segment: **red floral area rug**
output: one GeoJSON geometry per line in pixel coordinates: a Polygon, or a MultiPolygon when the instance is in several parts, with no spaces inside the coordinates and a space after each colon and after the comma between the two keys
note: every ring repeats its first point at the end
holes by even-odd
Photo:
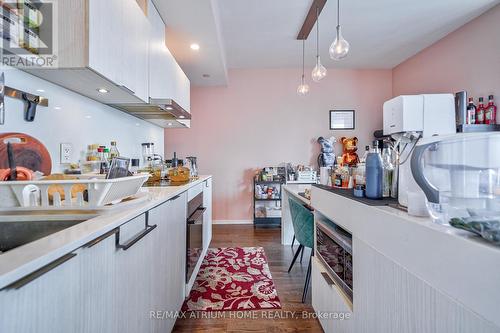
{"type": "Polygon", "coordinates": [[[208,250],[189,296],[183,305],[182,311],[227,311],[273,309],[281,309],[281,304],[277,294],[267,262],[263,247],[247,247],[245,248],[216,248],[208,250]]]}

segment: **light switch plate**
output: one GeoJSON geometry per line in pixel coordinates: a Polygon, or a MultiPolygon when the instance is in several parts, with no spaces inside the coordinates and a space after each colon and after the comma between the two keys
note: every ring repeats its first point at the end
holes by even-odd
{"type": "Polygon", "coordinates": [[[72,146],[72,144],[68,143],[61,143],[60,146],[60,163],[62,164],[71,163],[71,159],[73,151],[72,146]]]}

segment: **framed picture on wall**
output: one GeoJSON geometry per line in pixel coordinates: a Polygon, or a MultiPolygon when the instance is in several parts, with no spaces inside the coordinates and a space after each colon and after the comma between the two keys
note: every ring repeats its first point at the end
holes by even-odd
{"type": "Polygon", "coordinates": [[[355,110],[330,110],[330,130],[355,130],[355,110]]]}

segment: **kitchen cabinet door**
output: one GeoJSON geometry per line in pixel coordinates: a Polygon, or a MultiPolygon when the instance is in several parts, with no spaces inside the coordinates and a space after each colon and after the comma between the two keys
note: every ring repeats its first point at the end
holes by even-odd
{"type": "Polygon", "coordinates": [[[78,315],[74,324],[74,332],[114,332],[114,323],[113,316],[114,306],[113,302],[115,295],[114,285],[115,253],[115,231],[113,230],[81,247],[78,252],[78,258],[80,279],[78,301],[78,315]]]}
{"type": "Polygon", "coordinates": [[[0,332],[12,332],[21,333],[44,332],[59,333],[76,332],[75,324],[79,319],[81,295],[79,291],[80,284],[79,263],[79,256],[71,253],[58,259],[52,263],[44,267],[44,272],[37,277],[33,274],[28,275],[22,283],[0,291],[0,332]]]}
{"type": "Polygon", "coordinates": [[[188,112],[190,112],[190,82],[187,76],[182,69],[178,64],[172,56],[173,61],[172,64],[174,75],[175,81],[174,100],[183,108],[188,112]]]}
{"type": "Polygon", "coordinates": [[[347,304],[345,299],[335,285],[333,281],[327,274],[319,260],[315,256],[312,259],[312,271],[311,275],[312,291],[312,304],[315,311],[327,315],[319,318],[322,327],[325,333],[344,332],[354,332],[353,327],[353,313],[347,304]]]}
{"type": "Polygon", "coordinates": [[[168,96],[170,92],[174,91],[174,86],[175,80],[173,80],[175,74],[172,69],[171,62],[173,58],[165,43],[165,24],[153,3],[150,0],[148,8],[148,16],[151,26],[150,43],[149,48],[150,52],[149,73],[149,96],[153,99],[158,99],[173,98],[173,96],[168,96]]]}
{"type": "MultiPolygon", "coordinates": [[[[151,302],[151,311],[170,312],[180,311],[184,299],[185,279],[185,267],[186,247],[185,243],[186,233],[186,197],[183,193],[182,195],[152,209],[149,213],[151,223],[158,224],[158,232],[152,237],[155,244],[155,261],[152,287],[151,302]]],[[[169,332],[173,327],[175,323],[175,318],[167,318],[162,316],[162,319],[153,320],[153,332],[169,332]]]]}
{"type": "MultiPolygon", "coordinates": [[[[169,253],[167,263],[169,269],[168,288],[168,293],[169,305],[176,310],[180,310],[185,297],[186,275],[186,252],[187,212],[187,193],[183,193],[170,201],[168,213],[170,219],[168,236],[166,242],[169,246],[169,253]]],[[[175,322],[174,320],[171,327],[175,322]]]]}
{"type": "Polygon", "coordinates": [[[149,102],[149,79],[148,75],[149,53],[149,43],[150,25],[148,20],[135,0],[122,0],[122,39],[123,45],[121,46],[122,52],[120,57],[122,60],[122,67],[119,74],[119,85],[145,102],[149,102]]]}
{"type": "Polygon", "coordinates": [[[203,205],[206,209],[204,214],[203,229],[203,249],[206,251],[210,245],[212,237],[212,179],[210,178],[204,182],[203,198],[204,200],[203,205]]]}
{"type": "Polygon", "coordinates": [[[88,0],[88,57],[89,67],[94,71],[118,85],[120,85],[120,73],[124,70],[122,61],[123,53],[124,32],[123,11],[124,6],[122,2],[129,2],[129,0],[124,1],[122,0],[88,0]]]}
{"type": "Polygon", "coordinates": [[[142,332],[151,332],[153,322],[150,318],[153,275],[156,264],[153,237],[159,228],[153,228],[154,223],[150,223],[148,214],[145,213],[120,226],[119,230],[117,247],[115,251],[114,268],[114,302],[113,306],[114,326],[113,332],[129,333],[142,332]]]}

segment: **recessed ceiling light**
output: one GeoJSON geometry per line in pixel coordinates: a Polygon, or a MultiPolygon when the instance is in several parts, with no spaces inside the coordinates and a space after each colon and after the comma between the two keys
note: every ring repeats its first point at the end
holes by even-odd
{"type": "Polygon", "coordinates": [[[173,107],[169,106],[168,107],[167,105],[166,110],[173,110],[173,107]]]}
{"type": "Polygon", "coordinates": [[[184,119],[185,117],[186,116],[181,116],[183,115],[179,116],[180,119],[184,119]]]}
{"type": "Polygon", "coordinates": [[[139,126],[140,126],[140,123],[137,123],[134,125],[139,126]]]}
{"type": "Polygon", "coordinates": [[[169,126],[170,126],[174,125],[171,123],[166,124],[169,126]]]}
{"type": "Polygon", "coordinates": [[[196,51],[198,51],[200,48],[199,44],[195,43],[194,43],[190,45],[191,50],[196,51]]]}
{"type": "Polygon", "coordinates": [[[63,109],[59,106],[55,106],[54,109],[56,110],[60,110],[63,109]]]}
{"type": "Polygon", "coordinates": [[[46,91],[43,89],[37,89],[36,91],[42,93],[46,91]]]}
{"type": "Polygon", "coordinates": [[[208,74],[203,74],[202,77],[205,78],[210,78],[210,75],[208,74]]]}
{"type": "Polygon", "coordinates": [[[99,93],[104,94],[109,93],[109,90],[105,88],[98,88],[97,90],[99,93]]]}
{"type": "Polygon", "coordinates": [[[90,115],[86,115],[85,117],[86,119],[90,119],[93,117],[90,115]]]}

